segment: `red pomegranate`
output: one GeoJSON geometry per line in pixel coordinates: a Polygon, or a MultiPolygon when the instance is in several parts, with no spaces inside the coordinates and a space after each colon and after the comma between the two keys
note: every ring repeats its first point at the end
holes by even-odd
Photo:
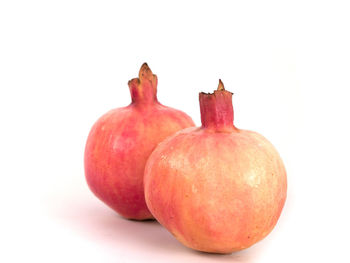
{"type": "Polygon", "coordinates": [[[168,138],[157,146],[149,158],[146,166],[144,179],[146,200],[148,207],[156,219],[174,235],[180,242],[189,247],[201,251],[219,253],[228,253],[246,248],[264,238],[273,228],[277,222],[285,202],[287,187],[286,173],[282,160],[273,145],[258,133],[236,128],[233,123],[232,93],[226,91],[220,81],[218,90],[211,94],[200,93],[199,97],[201,113],[202,127],[185,129],[168,138]]]}
{"type": "Polygon", "coordinates": [[[164,106],[157,101],[157,76],[153,74],[146,63],[141,66],[138,78],[133,79],[128,83],[132,99],[131,105],[111,110],[101,117],[93,126],[88,137],[85,150],[85,174],[88,185],[94,194],[101,200],[125,218],[140,220],[153,218],[145,203],[143,181],[144,170],[147,159],[157,144],[177,131],[195,125],[190,117],[181,111],[164,106]]]}

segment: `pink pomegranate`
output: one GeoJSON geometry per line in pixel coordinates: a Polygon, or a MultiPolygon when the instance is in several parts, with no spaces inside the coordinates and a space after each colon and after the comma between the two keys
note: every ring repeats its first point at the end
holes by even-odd
{"type": "Polygon", "coordinates": [[[177,131],[195,125],[190,117],[183,112],[164,106],[157,101],[157,76],[153,74],[146,62],[141,68],[138,77],[128,82],[132,99],[131,104],[126,107],[114,109],[102,116],[93,126],[88,137],[85,150],[85,172],[87,183],[94,194],[101,200],[125,218],[140,220],[153,218],[145,203],[143,181],[144,170],[147,159],[157,144],[177,131]]]}
{"type": "Polygon", "coordinates": [[[226,91],[220,81],[218,89],[212,94],[199,93],[202,127],[185,129],[168,138],[157,146],[151,155],[146,165],[144,182],[145,186],[145,196],[148,207],[156,219],[174,235],[180,242],[189,247],[201,251],[219,253],[228,253],[249,247],[269,234],[278,220],[286,199],[287,183],[286,172],[282,161],[274,146],[262,136],[255,132],[238,129],[233,124],[232,93],[226,91]]]}

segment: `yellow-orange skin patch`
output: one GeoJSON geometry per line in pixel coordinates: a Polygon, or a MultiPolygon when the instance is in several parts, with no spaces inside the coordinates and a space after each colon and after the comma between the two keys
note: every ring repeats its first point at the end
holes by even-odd
{"type": "Polygon", "coordinates": [[[271,143],[258,133],[234,128],[230,131],[220,132],[205,128],[189,128],[175,134],[158,145],[151,155],[146,165],[144,181],[146,202],[154,217],[176,237],[180,242],[189,247],[201,251],[217,253],[229,253],[246,248],[261,240],[273,229],[280,215],[286,199],[287,185],[286,172],[281,158],[271,143]]]}

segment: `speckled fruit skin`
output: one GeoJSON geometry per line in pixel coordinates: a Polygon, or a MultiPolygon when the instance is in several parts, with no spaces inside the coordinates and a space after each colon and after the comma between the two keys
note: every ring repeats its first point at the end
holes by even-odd
{"type": "Polygon", "coordinates": [[[237,129],[233,124],[232,93],[224,90],[221,80],[219,89],[212,94],[200,94],[201,113],[203,127],[197,128],[189,128],[179,132],[160,143],[151,155],[146,165],[144,181],[146,202],[154,217],[165,227],[181,242],[185,245],[196,250],[217,253],[229,253],[249,247],[265,237],[273,228],[276,224],[286,200],[287,183],[286,172],[282,161],[274,146],[262,136],[255,132],[237,129]]]}
{"type": "Polygon", "coordinates": [[[143,181],[144,169],[147,159],[158,143],[177,131],[195,125],[190,117],[183,112],[161,105],[156,98],[157,78],[145,63],[140,70],[139,78],[129,81],[132,103],[126,107],[114,109],[102,116],[93,126],[88,137],[85,150],[85,174],[88,185],[94,194],[101,200],[125,218],[139,220],[149,219],[153,218],[145,203],[143,181]]]}

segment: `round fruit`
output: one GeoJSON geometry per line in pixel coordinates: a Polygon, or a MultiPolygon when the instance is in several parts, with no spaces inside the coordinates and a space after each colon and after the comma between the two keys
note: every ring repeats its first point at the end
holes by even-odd
{"type": "Polygon", "coordinates": [[[93,126],[88,137],[85,150],[85,174],[88,185],[94,194],[101,200],[125,218],[140,220],[153,218],[145,203],[143,182],[144,168],[147,159],[157,144],[177,131],[195,125],[190,117],[183,112],[164,106],[157,101],[157,76],[153,74],[146,62],[141,68],[138,77],[128,82],[133,103],[126,107],[114,109],[102,116],[93,126]]]}
{"type": "Polygon", "coordinates": [[[145,186],[145,196],[148,207],[156,219],[174,235],[180,242],[189,247],[201,251],[217,253],[228,253],[246,248],[264,238],[274,227],[280,215],[286,199],[287,183],[286,173],[282,160],[273,145],[258,133],[236,128],[233,123],[232,93],[226,91],[220,81],[218,90],[211,94],[200,93],[199,97],[201,113],[202,127],[185,129],[168,138],[157,146],[151,155],[146,165],[144,182],[145,186]]]}

